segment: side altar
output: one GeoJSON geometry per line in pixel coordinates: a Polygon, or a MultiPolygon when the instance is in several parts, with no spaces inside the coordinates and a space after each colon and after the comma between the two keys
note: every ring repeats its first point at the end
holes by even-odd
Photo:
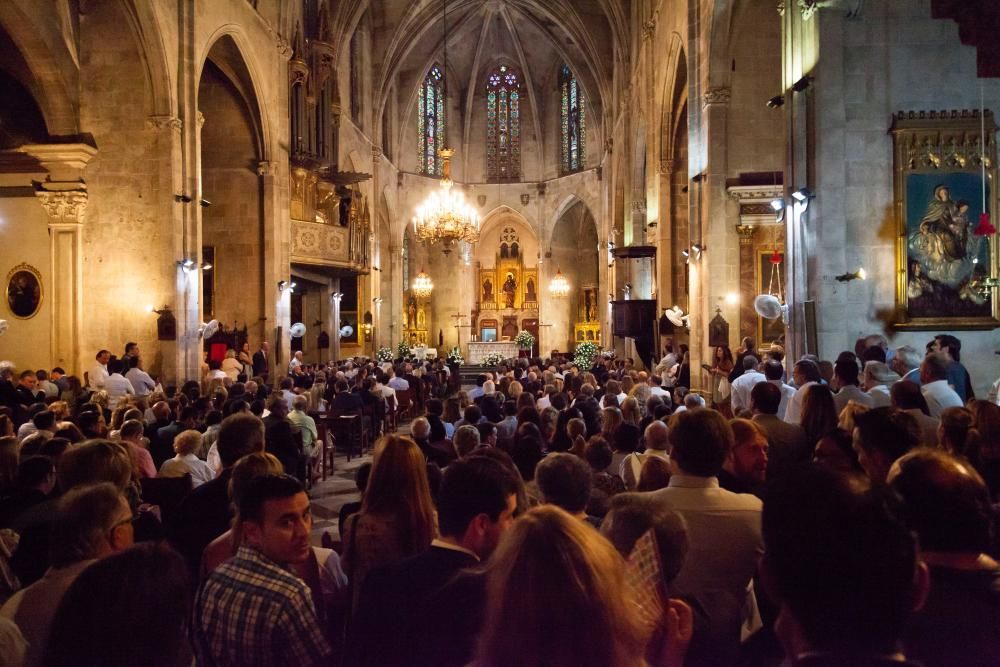
{"type": "Polygon", "coordinates": [[[467,344],[468,346],[467,362],[471,364],[480,364],[484,358],[491,354],[498,354],[506,358],[517,358],[519,350],[513,341],[493,341],[489,342],[477,341],[472,341],[467,344]]]}

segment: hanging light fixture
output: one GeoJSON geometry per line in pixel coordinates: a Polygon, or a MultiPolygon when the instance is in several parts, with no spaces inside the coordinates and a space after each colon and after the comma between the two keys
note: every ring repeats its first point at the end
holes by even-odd
{"type": "Polygon", "coordinates": [[[434,285],[429,275],[421,267],[421,270],[415,278],[412,284],[411,289],[412,293],[417,297],[423,299],[429,298],[433,291],[434,285]]]}
{"type": "Polygon", "coordinates": [[[570,286],[566,278],[561,274],[561,270],[557,269],[557,272],[550,283],[549,290],[554,297],[566,297],[570,291],[570,286]]]}
{"type": "MultiPolygon", "coordinates": [[[[439,191],[431,193],[417,208],[413,221],[415,235],[421,241],[431,244],[441,244],[444,254],[449,254],[454,243],[461,241],[473,243],[479,240],[479,216],[473,207],[467,203],[461,192],[454,191],[450,171],[450,162],[456,151],[447,147],[447,136],[440,138],[444,147],[439,150],[442,164],[442,177],[439,191]]],[[[448,100],[447,91],[448,57],[447,51],[448,31],[446,0],[442,0],[444,31],[443,97],[446,108],[448,100]]]]}

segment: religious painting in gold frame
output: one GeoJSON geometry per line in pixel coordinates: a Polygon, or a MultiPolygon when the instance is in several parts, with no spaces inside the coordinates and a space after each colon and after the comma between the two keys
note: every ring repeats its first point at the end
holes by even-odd
{"type": "MultiPolygon", "coordinates": [[[[756,284],[756,294],[766,294],[781,291],[783,296],[783,289],[785,278],[785,254],[779,253],[781,262],[776,264],[771,261],[775,250],[759,250],[757,254],[757,260],[755,264],[756,284]],[[772,284],[772,271],[775,275],[777,284],[772,284]]],[[[785,324],[781,317],[771,320],[765,318],[755,313],[757,321],[756,331],[757,335],[756,340],[760,349],[768,349],[768,344],[778,340],[785,335],[785,324]]],[[[783,301],[782,297],[775,294],[779,299],[783,301]]]]}
{"type": "Polygon", "coordinates": [[[983,280],[997,274],[998,258],[995,236],[977,236],[974,232],[981,213],[988,212],[996,221],[996,125],[991,111],[911,111],[894,114],[891,130],[894,146],[894,209],[896,240],[896,312],[893,325],[900,330],[929,330],[992,329],[998,327],[998,297],[995,290],[983,287],[983,280]]]}
{"type": "Polygon", "coordinates": [[[38,313],[43,299],[43,283],[41,273],[31,265],[23,263],[16,266],[7,274],[6,287],[6,302],[8,309],[16,319],[30,319],[38,313]]]}

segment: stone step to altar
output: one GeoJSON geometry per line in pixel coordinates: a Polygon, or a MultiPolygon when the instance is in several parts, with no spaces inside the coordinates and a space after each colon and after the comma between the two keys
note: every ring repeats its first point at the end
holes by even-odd
{"type": "Polygon", "coordinates": [[[467,364],[460,367],[460,374],[462,385],[470,385],[475,386],[480,375],[486,372],[495,372],[495,367],[490,367],[479,365],[471,365],[467,364]]]}

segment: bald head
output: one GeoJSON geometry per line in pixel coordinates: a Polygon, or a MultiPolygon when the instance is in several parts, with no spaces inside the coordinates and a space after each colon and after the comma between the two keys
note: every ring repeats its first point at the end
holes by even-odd
{"type": "Polygon", "coordinates": [[[170,417],[170,407],[168,403],[164,401],[159,401],[153,405],[152,409],[154,416],[159,422],[167,419],[170,417]]]}
{"type": "Polygon", "coordinates": [[[668,437],[668,427],[662,420],[653,420],[647,427],[644,433],[644,437],[647,449],[665,451],[669,448],[668,437]]]}

